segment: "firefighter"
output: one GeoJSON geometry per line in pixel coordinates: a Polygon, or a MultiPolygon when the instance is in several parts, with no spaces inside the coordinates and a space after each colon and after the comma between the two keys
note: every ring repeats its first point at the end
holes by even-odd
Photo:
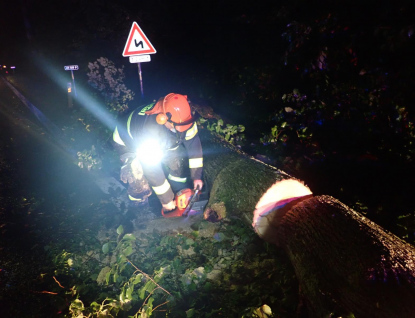
{"type": "Polygon", "coordinates": [[[174,196],[178,191],[187,187],[187,160],[194,189],[203,187],[202,175],[203,167],[203,155],[197,125],[193,118],[187,96],[174,93],[170,93],[156,102],[137,109],[130,113],[123,125],[119,125],[114,129],[113,137],[116,147],[119,151],[122,164],[120,178],[124,183],[128,183],[128,196],[131,201],[139,203],[146,202],[153,190],[162,204],[163,215],[175,211],[176,207],[174,196]]]}

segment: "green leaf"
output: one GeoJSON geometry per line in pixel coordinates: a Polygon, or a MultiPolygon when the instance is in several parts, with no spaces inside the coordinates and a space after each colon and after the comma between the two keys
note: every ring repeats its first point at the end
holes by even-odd
{"type": "Polygon", "coordinates": [[[146,290],[145,286],[144,285],[143,287],[139,289],[138,294],[140,299],[144,299],[146,290]]]}
{"type": "Polygon", "coordinates": [[[84,310],[84,305],[82,301],[78,299],[76,299],[71,303],[70,308],[73,309],[84,310]]]}
{"type": "Polygon", "coordinates": [[[214,237],[216,240],[220,242],[224,240],[225,238],[226,240],[226,238],[225,234],[219,232],[215,234],[214,237]]]}
{"type": "Polygon", "coordinates": [[[90,305],[93,309],[94,310],[96,311],[99,310],[100,306],[101,305],[96,302],[94,300],[90,305]]]}
{"type": "Polygon", "coordinates": [[[119,255],[117,259],[117,264],[125,265],[126,261],[127,261],[125,255],[119,255]]]}
{"type": "Polygon", "coordinates": [[[177,271],[180,267],[181,263],[179,259],[177,258],[175,258],[172,263],[172,265],[173,269],[177,271]]]}
{"type": "Polygon", "coordinates": [[[150,308],[153,308],[153,305],[152,305],[154,301],[154,299],[155,298],[151,297],[149,298],[147,303],[150,308]]]}
{"type": "Polygon", "coordinates": [[[113,278],[113,282],[116,283],[117,281],[118,275],[119,277],[118,273],[114,273],[113,278]]]}
{"type": "Polygon", "coordinates": [[[190,238],[188,238],[187,240],[186,238],[185,244],[188,245],[193,245],[194,244],[194,240],[190,238]]]}
{"type": "Polygon", "coordinates": [[[148,318],[151,314],[152,312],[152,306],[149,306],[148,304],[144,306],[145,312],[148,318]]]}
{"type": "Polygon", "coordinates": [[[129,286],[126,292],[126,298],[128,299],[132,299],[132,294],[134,290],[134,285],[130,285],[132,286],[129,286]]]}
{"type": "Polygon", "coordinates": [[[118,235],[121,235],[124,231],[123,226],[121,225],[116,229],[118,230],[116,230],[118,235]]]}
{"type": "Polygon", "coordinates": [[[121,302],[124,302],[125,300],[125,296],[124,287],[121,292],[119,297],[121,302]]]}
{"type": "Polygon", "coordinates": [[[271,128],[271,133],[272,137],[276,137],[278,134],[278,128],[279,127],[275,126],[271,128]]]}
{"type": "Polygon", "coordinates": [[[124,234],[123,240],[126,241],[135,241],[136,239],[136,238],[133,234],[129,233],[125,235],[124,234]]]}
{"type": "Polygon", "coordinates": [[[150,293],[153,291],[156,286],[156,285],[153,281],[149,280],[148,280],[144,287],[144,289],[150,293]]]}
{"type": "Polygon", "coordinates": [[[134,279],[133,284],[135,285],[141,282],[142,280],[143,274],[140,273],[139,275],[138,273],[134,279]]]}
{"type": "Polygon", "coordinates": [[[102,247],[102,250],[104,254],[107,254],[109,251],[109,243],[105,243],[102,247]]]}
{"type": "Polygon", "coordinates": [[[108,286],[109,283],[111,272],[110,270],[106,275],[106,283],[108,286]]]}
{"type": "Polygon", "coordinates": [[[128,256],[132,254],[133,252],[133,250],[131,246],[128,246],[123,252],[125,256],[128,256]]]}
{"type": "Polygon", "coordinates": [[[196,313],[194,308],[192,308],[186,311],[186,318],[191,318],[195,317],[195,315],[196,313]]]}

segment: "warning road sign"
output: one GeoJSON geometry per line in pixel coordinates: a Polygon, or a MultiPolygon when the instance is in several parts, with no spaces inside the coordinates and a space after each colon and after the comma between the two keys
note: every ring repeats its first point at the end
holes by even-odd
{"type": "Polygon", "coordinates": [[[127,56],[147,54],[153,54],[157,52],[137,23],[133,22],[123,53],[123,56],[127,57],[127,56]]]}

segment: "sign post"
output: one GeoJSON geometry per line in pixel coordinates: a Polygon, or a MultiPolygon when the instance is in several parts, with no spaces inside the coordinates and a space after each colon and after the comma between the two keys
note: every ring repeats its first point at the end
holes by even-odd
{"type": "Polygon", "coordinates": [[[68,99],[68,108],[72,108],[73,107],[72,96],[72,91],[71,82],[69,82],[67,83],[68,99]]]}
{"type": "Polygon", "coordinates": [[[78,65],[71,65],[67,66],[64,66],[65,71],[71,70],[69,71],[71,71],[72,79],[75,95],[76,96],[77,96],[75,82],[74,78],[74,74],[73,72],[74,70],[78,70],[79,69],[78,65]]]}
{"type": "Polygon", "coordinates": [[[149,54],[155,54],[156,50],[136,22],[133,22],[129,35],[122,54],[125,57],[129,57],[130,63],[138,63],[138,72],[140,80],[141,92],[141,96],[144,96],[143,90],[143,86],[141,66],[141,62],[149,62],[151,59],[149,54]]]}

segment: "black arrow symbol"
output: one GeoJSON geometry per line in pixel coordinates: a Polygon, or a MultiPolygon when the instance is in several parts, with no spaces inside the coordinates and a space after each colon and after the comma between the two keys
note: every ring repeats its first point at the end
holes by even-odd
{"type": "Polygon", "coordinates": [[[141,45],[141,48],[144,48],[143,43],[143,41],[141,41],[137,43],[137,40],[134,40],[136,48],[137,47],[141,45]]]}

